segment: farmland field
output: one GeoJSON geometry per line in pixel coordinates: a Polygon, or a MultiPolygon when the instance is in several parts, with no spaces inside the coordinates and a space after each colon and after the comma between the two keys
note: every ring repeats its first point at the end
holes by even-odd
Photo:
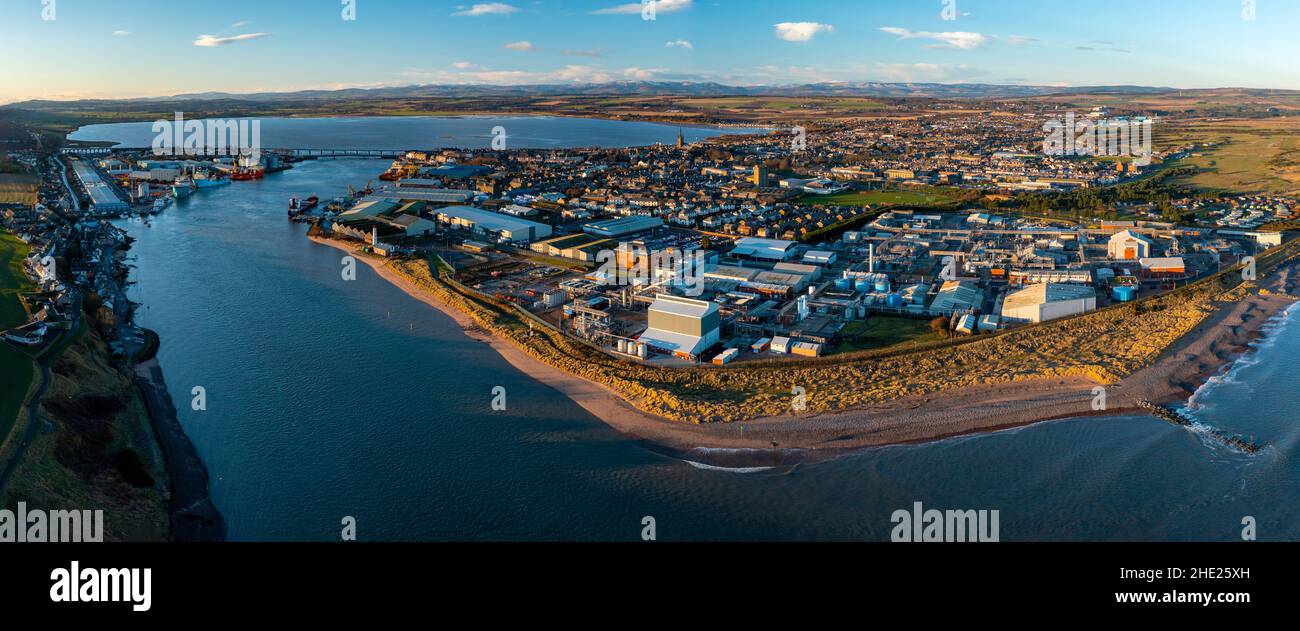
{"type": "Polygon", "coordinates": [[[0,175],[0,203],[35,205],[38,200],[33,188],[39,185],[40,180],[36,175],[4,173],[0,175]]]}
{"type": "Polygon", "coordinates": [[[1198,167],[1199,173],[1181,179],[1179,183],[1198,188],[1233,192],[1293,194],[1300,191],[1300,118],[1274,118],[1258,120],[1235,120],[1200,123],[1184,126],[1157,140],[1162,144],[1172,141],[1188,142],[1192,141],[1215,142],[1216,146],[1186,159],[1181,163],[1198,167]]]}

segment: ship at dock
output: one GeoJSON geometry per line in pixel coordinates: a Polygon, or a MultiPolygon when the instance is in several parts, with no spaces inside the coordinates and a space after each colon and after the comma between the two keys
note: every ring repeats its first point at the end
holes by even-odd
{"type": "Polygon", "coordinates": [[[319,204],[319,198],[316,196],[312,196],[300,201],[297,197],[291,197],[289,202],[288,211],[288,216],[291,218],[307,213],[316,208],[319,204]]]}
{"type": "Polygon", "coordinates": [[[198,188],[192,178],[188,178],[179,179],[172,185],[171,189],[173,197],[179,199],[189,197],[198,188]]]}
{"type": "Polygon", "coordinates": [[[197,175],[192,179],[194,186],[198,189],[203,189],[214,188],[231,184],[231,178],[213,177],[206,175],[197,175]]]}

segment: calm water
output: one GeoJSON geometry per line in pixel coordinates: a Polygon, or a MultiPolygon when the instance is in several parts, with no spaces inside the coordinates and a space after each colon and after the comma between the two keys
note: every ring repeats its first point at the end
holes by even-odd
{"type": "MultiPolygon", "coordinates": [[[[465,116],[458,117],[276,118],[261,118],[261,146],[266,148],[399,150],[430,147],[490,148],[494,126],[506,128],[509,146],[521,148],[565,148],[590,146],[623,147],[676,143],[679,127],[652,123],[560,117],[497,116],[465,116]]],[[[157,135],[152,129],[153,122],[94,124],[77,130],[68,138],[80,141],[113,141],[128,147],[149,147],[157,135]]],[[[688,143],[727,134],[762,133],[760,129],[685,127],[679,129],[688,143]]]]}
{"type": "Polygon", "coordinates": [[[1236,539],[1243,515],[1257,517],[1261,539],[1300,539],[1299,382],[1293,361],[1300,353],[1300,315],[1293,314],[1269,345],[1197,400],[1204,422],[1271,443],[1269,451],[1250,458],[1212,445],[1191,432],[1145,417],[1055,422],[1003,433],[926,445],[882,449],[792,470],[739,473],[703,469],[651,452],[618,435],[565,398],[519,373],[486,347],[463,336],[450,319],[397,291],[361,265],[354,283],[340,280],[340,252],[306,241],[304,227],[284,220],[289,195],[332,195],[372,178],[387,166],[386,160],[313,162],[266,179],[198,193],[155,219],[151,228],[129,222],[138,261],[136,299],[148,304],[141,321],[162,335],[161,361],[181,418],[211,471],[213,498],[228,520],[232,540],[337,539],[342,516],[357,516],[361,538],[377,540],[636,540],[643,515],[655,516],[660,540],[888,540],[891,512],[920,500],[929,508],[1000,509],[1003,540],[1100,539],[1236,539]],[[190,388],[207,388],[208,412],[190,412],[190,388]],[[509,412],[490,412],[491,390],[507,387],[509,412]]]}

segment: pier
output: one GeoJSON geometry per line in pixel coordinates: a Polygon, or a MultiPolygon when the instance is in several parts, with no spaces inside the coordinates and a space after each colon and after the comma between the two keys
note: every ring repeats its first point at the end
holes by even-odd
{"type": "MultiPolygon", "coordinates": [[[[1182,412],[1167,406],[1156,404],[1147,400],[1142,400],[1137,403],[1139,407],[1149,412],[1155,416],[1172,424],[1184,427],[1192,427],[1195,422],[1182,412]]],[[[1246,453],[1251,454],[1259,452],[1264,446],[1245,439],[1239,436],[1229,436],[1216,429],[1209,429],[1209,434],[1224,445],[1236,448],[1246,453]]]]}

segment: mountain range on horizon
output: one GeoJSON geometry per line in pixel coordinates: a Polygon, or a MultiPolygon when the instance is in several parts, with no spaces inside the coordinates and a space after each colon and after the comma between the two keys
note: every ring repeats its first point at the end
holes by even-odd
{"type": "Polygon", "coordinates": [[[1042,86],[960,83],[947,84],[941,83],[841,82],[772,86],[736,86],[717,83],[635,81],[588,84],[545,84],[506,86],[474,84],[440,85],[436,84],[393,87],[246,93],[211,92],[179,94],[171,96],[112,99],[46,100],[27,100],[1,106],[10,109],[41,109],[65,106],[69,104],[162,103],[179,101],[306,102],[358,99],[532,97],[587,96],[691,96],[702,97],[749,96],[980,99],[1016,98],[1078,94],[1119,94],[1142,95],[1169,93],[1207,93],[1228,90],[1261,95],[1273,95],[1296,92],[1284,90],[1232,88],[1186,89],[1129,85],[1101,86],[1042,86]]]}

